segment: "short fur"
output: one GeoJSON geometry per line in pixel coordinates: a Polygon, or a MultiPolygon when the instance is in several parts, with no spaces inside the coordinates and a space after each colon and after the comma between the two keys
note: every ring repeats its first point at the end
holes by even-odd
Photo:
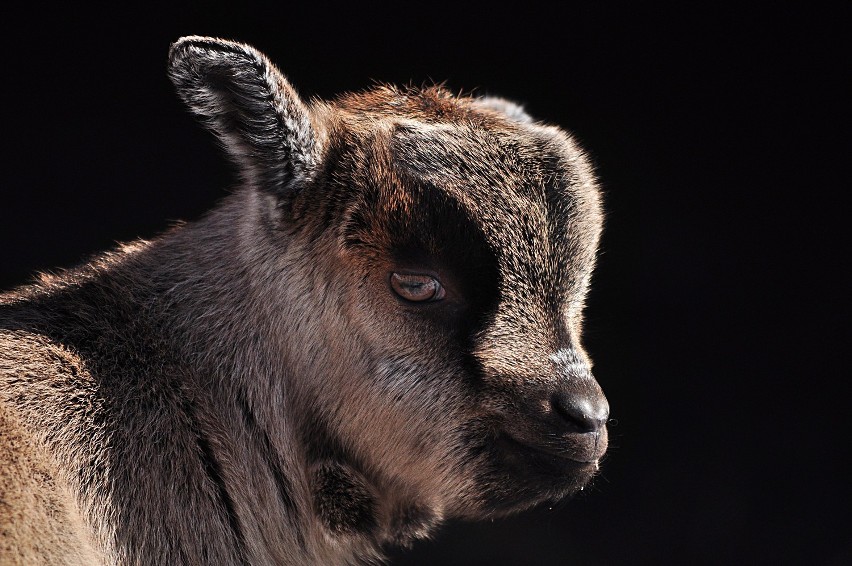
{"type": "Polygon", "coordinates": [[[580,343],[581,315],[602,224],[598,188],[584,154],[563,130],[534,121],[518,106],[502,99],[453,96],[441,88],[403,89],[385,87],[306,104],[266,57],[245,44],[189,36],[172,45],[168,71],[183,101],[218,138],[239,167],[245,185],[198,222],[183,225],[151,241],[139,241],[0,297],[0,561],[4,564],[353,564],[380,560],[382,547],[426,537],[444,518],[493,518],[571,494],[591,479],[606,448],[607,406],[580,343]],[[392,273],[426,274],[440,281],[447,294],[441,301],[414,303],[397,296],[389,283],[392,273]]]}

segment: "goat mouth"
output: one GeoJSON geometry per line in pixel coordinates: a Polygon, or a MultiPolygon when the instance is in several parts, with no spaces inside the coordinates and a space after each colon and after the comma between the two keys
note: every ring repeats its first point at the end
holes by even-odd
{"type": "Polygon", "coordinates": [[[597,458],[592,459],[564,450],[559,450],[553,447],[521,441],[507,433],[502,433],[497,439],[496,444],[502,454],[503,459],[509,466],[527,474],[560,477],[570,476],[574,478],[578,476],[590,476],[598,470],[599,462],[597,458]]]}
{"type": "Polygon", "coordinates": [[[591,480],[598,470],[598,459],[583,461],[573,452],[520,440],[504,431],[491,439],[488,450],[493,458],[490,472],[483,476],[485,500],[485,507],[494,517],[508,514],[549,501],[557,501],[580,491],[591,480]]]}

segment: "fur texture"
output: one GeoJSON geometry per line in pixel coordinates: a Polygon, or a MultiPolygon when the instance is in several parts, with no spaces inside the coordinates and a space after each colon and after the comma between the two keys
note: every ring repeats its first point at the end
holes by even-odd
{"type": "Polygon", "coordinates": [[[518,106],[505,100],[456,97],[441,89],[382,88],[306,104],[274,66],[250,46],[211,38],[187,37],[171,47],[169,73],[181,97],[239,165],[245,185],[203,218],[154,239],[125,245],[82,266],[0,295],[0,562],[16,564],[349,564],[379,561],[382,547],[426,536],[446,517],[479,519],[506,514],[571,494],[589,481],[606,449],[608,407],[580,344],[583,302],[593,268],[602,219],[595,178],[582,152],[563,130],[534,121],[518,106]],[[397,295],[389,283],[393,273],[432,277],[446,293],[440,300],[413,302],[397,295]]]}

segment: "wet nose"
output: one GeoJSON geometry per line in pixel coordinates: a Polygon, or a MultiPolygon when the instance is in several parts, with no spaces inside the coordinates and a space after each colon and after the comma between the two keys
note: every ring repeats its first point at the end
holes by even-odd
{"type": "Polygon", "coordinates": [[[609,404],[602,392],[594,391],[580,393],[572,391],[560,391],[552,395],[551,404],[554,414],[561,418],[562,422],[572,431],[582,433],[599,431],[606,423],[609,416],[609,404]]]}

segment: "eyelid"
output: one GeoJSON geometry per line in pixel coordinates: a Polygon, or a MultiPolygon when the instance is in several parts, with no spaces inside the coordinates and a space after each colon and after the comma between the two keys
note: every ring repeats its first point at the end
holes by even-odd
{"type": "Polygon", "coordinates": [[[392,272],[390,278],[390,285],[392,290],[401,298],[409,302],[420,303],[433,302],[443,299],[446,293],[444,288],[439,279],[431,274],[417,273],[408,273],[392,272]],[[427,292],[420,296],[409,292],[413,289],[415,292],[419,290],[418,286],[427,292]]]}

